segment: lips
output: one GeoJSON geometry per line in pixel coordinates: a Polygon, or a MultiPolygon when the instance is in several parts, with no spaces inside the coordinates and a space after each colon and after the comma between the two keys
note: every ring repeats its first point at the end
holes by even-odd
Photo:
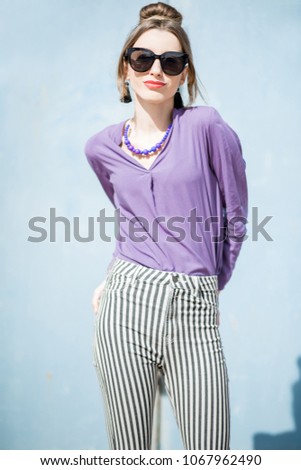
{"type": "Polygon", "coordinates": [[[147,87],[152,88],[159,88],[165,86],[165,83],[159,81],[155,81],[149,80],[151,81],[145,81],[144,83],[147,87]]]}
{"type": "Polygon", "coordinates": [[[157,81],[151,80],[147,80],[143,83],[151,83],[155,85],[165,85],[165,83],[157,81]]]}

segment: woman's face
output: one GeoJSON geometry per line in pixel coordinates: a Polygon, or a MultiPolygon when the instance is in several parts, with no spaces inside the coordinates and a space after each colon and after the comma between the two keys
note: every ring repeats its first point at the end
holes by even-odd
{"type": "MultiPolygon", "coordinates": [[[[142,100],[154,103],[162,103],[173,98],[179,86],[185,82],[187,71],[187,66],[180,75],[173,76],[165,74],[162,69],[159,59],[156,59],[150,69],[145,72],[135,72],[127,62],[125,65],[125,78],[130,81],[131,87],[136,96],[142,100]],[[147,84],[148,81],[159,82],[164,83],[164,86],[157,87],[151,84],[147,84]]],[[[181,44],[176,36],[169,32],[156,29],[151,29],[141,35],[132,47],[142,47],[150,50],[158,55],[168,51],[175,51],[182,52],[181,44]]]]}

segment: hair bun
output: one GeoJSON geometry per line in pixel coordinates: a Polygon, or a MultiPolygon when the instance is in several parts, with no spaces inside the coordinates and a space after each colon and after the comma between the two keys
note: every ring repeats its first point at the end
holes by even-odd
{"type": "Polygon", "coordinates": [[[140,23],[146,20],[152,19],[169,20],[176,22],[180,25],[182,24],[182,15],[173,7],[169,5],[162,2],[155,3],[149,4],[143,7],[140,11],[140,23]]]}

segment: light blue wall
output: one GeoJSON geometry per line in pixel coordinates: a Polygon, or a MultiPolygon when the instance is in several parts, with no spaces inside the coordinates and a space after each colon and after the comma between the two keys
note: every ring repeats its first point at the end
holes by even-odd
{"type": "MultiPolygon", "coordinates": [[[[146,2],[114,0],[0,0],[1,38],[1,99],[0,114],[2,134],[0,145],[2,207],[1,239],[2,262],[0,404],[1,414],[1,449],[103,449],[108,448],[101,397],[92,361],[92,343],[94,320],[90,302],[93,289],[103,278],[114,247],[114,238],[110,245],[97,238],[91,243],[64,242],[63,227],[57,227],[57,242],[29,243],[28,220],[35,216],[44,216],[48,227],[50,207],[56,208],[57,214],[68,218],[79,217],[82,236],[86,233],[88,216],[95,218],[102,207],[113,215],[113,210],[84,156],[83,147],[88,137],[105,126],[131,116],[132,106],[119,103],[115,82],[115,66],[125,37],[138,18],[139,9],[146,2]]],[[[300,23],[301,1],[286,0],[178,0],[171,3],[184,14],[184,24],[191,39],[198,73],[206,88],[208,104],[215,106],[240,136],[247,165],[250,211],[249,231],[252,229],[252,207],[258,207],[260,220],[269,214],[273,217],[266,227],[273,239],[270,243],[260,236],[257,242],[248,239],[244,245],[233,276],[220,298],[222,320],[221,331],[230,378],[232,432],[231,449],[288,448],[296,439],[301,450],[301,380],[300,376],[301,336],[300,267],[300,98],[300,23]]],[[[175,422],[170,423],[171,409],[164,401],[163,448],[182,448],[175,422]]]]}

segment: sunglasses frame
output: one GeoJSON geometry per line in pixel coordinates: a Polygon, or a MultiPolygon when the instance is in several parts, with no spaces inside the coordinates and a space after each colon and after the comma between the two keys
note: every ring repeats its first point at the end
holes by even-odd
{"type": "Polygon", "coordinates": [[[176,51],[167,51],[162,54],[158,55],[149,49],[140,47],[131,47],[126,49],[124,56],[124,59],[128,60],[131,67],[137,72],[143,73],[151,69],[155,60],[158,59],[160,60],[161,67],[163,71],[166,75],[176,76],[181,74],[185,68],[189,63],[189,57],[187,53],[180,52],[176,51]],[[143,71],[137,70],[132,66],[131,58],[131,54],[137,50],[150,52],[152,55],[152,61],[151,65],[147,69],[143,71]],[[172,57],[183,58],[183,66],[182,70],[178,73],[172,74],[165,72],[164,67],[164,58],[168,58],[171,53],[172,57]]]}

